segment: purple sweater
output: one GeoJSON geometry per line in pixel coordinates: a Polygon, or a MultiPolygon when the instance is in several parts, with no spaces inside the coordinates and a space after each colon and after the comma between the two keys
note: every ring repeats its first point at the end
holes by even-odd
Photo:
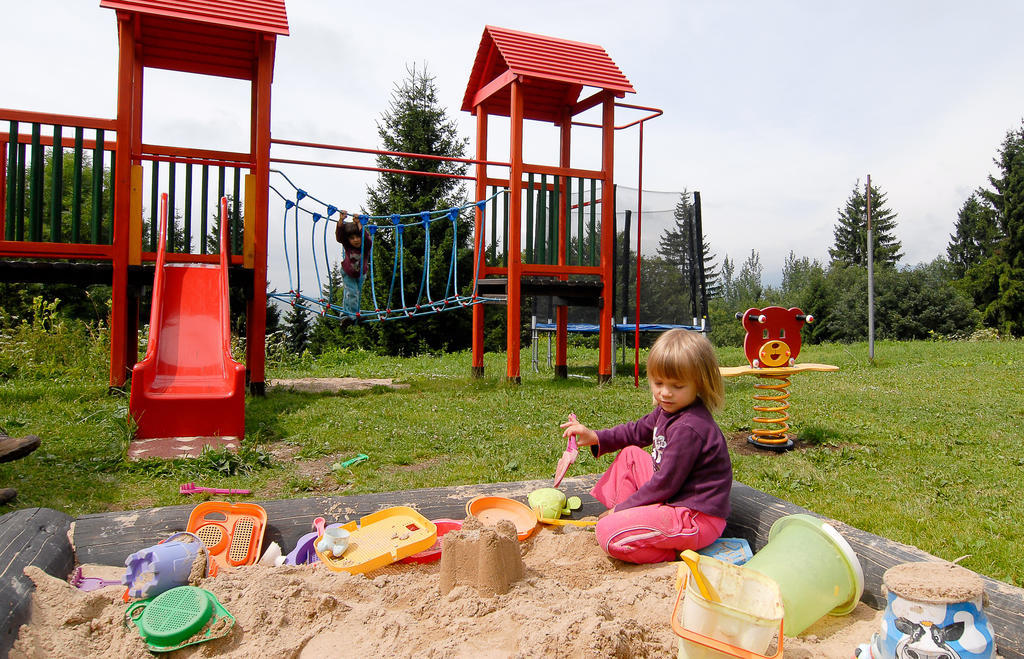
{"type": "Polygon", "coordinates": [[[369,264],[368,262],[369,252],[372,242],[369,234],[364,234],[362,248],[354,248],[346,243],[342,244],[343,257],[341,265],[344,274],[349,277],[356,279],[367,272],[369,264]],[[361,254],[364,261],[360,264],[361,254]]]}
{"type": "Polygon", "coordinates": [[[616,506],[617,510],[658,503],[689,508],[695,511],[726,519],[730,512],[730,494],[732,482],[732,467],[727,445],[722,432],[699,398],[694,404],[673,414],[667,414],[660,407],[636,421],[597,431],[599,444],[590,447],[595,456],[617,451],[628,445],[643,447],[650,446],[654,464],[654,473],[652,478],[627,499],[616,506]]]}

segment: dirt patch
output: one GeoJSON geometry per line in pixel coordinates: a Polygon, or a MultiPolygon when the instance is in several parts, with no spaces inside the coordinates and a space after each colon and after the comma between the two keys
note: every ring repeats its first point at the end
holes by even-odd
{"type": "MultiPolygon", "coordinates": [[[[750,443],[748,439],[751,435],[750,430],[724,433],[729,449],[733,454],[742,455],[753,455],[770,456],[778,452],[772,450],[760,448],[750,443]]],[[[803,451],[815,448],[821,448],[836,451],[842,450],[845,446],[831,443],[827,444],[804,442],[794,436],[794,446],[789,450],[794,451],[803,451]]]]}
{"type": "MultiPolygon", "coordinates": [[[[294,473],[288,478],[276,478],[267,482],[261,490],[261,496],[271,498],[283,496],[293,491],[289,487],[289,481],[297,479],[303,483],[303,490],[308,492],[337,494],[351,488],[351,483],[340,482],[332,468],[335,463],[350,458],[351,454],[336,454],[306,459],[297,456],[302,447],[284,442],[276,442],[267,448],[276,463],[294,465],[294,473]]],[[[341,473],[344,481],[344,469],[341,473]]]]}
{"type": "Polygon", "coordinates": [[[291,460],[297,455],[301,448],[300,446],[283,442],[275,442],[268,447],[268,450],[274,460],[280,462],[287,462],[291,460]]]}
{"type": "Polygon", "coordinates": [[[391,389],[403,389],[408,388],[410,384],[396,383],[391,378],[375,379],[365,379],[348,377],[334,378],[311,378],[283,379],[272,380],[267,383],[268,390],[276,389],[306,393],[338,393],[342,391],[363,391],[370,390],[376,387],[383,387],[391,389]]]}
{"type": "MultiPolygon", "coordinates": [[[[733,454],[742,455],[749,455],[770,456],[778,452],[757,447],[747,441],[751,434],[749,430],[725,433],[725,437],[729,448],[733,454]]],[[[791,450],[806,450],[809,446],[798,439],[794,439],[794,446],[791,450]]]]}
{"type": "Polygon", "coordinates": [[[407,465],[398,465],[392,468],[394,471],[405,472],[416,472],[424,470],[441,463],[443,459],[439,457],[435,457],[407,465]]]}

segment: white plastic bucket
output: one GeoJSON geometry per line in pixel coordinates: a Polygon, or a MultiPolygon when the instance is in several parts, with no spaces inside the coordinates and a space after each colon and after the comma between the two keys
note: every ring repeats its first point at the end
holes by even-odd
{"type": "Polygon", "coordinates": [[[784,613],[782,599],[778,586],[773,580],[755,571],[704,556],[700,562],[702,572],[718,594],[722,602],[712,602],[701,595],[693,580],[688,578],[679,596],[673,618],[673,629],[680,637],[678,652],[679,659],[716,659],[722,657],[751,657],[764,656],[777,636],[781,639],[781,623],[784,613]]]}

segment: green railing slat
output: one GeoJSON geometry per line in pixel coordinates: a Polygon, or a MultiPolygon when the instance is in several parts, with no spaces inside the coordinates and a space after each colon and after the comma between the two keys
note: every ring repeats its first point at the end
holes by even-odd
{"type": "Polygon", "coordinates": [[[572,217],[571,211],[572,189],[572,178],[567,176],[565,180],[566,182],[564,193],[565,200],[564,205],[566,234],[565,238],[566,242],[565,253],[565,265],[572,265],[572,259],[571,255],[572,251],[571,237],[572,217]]]}
{"type": "Polygon", "coordinates": [[[241,239],[242,235],[241,226],[241,208],[242,204],[241,195],[241,169],[234,166],[234,183],[231,234],[231,254],[241,254],[241,239]]]}
{"type": "Polygon", "coordinates": [[[491,221],[490,244],[490,263],[497,263],[497,204],[498,200],[496,194],[497,190],[497,186],[491,186],[489,190],[492,196],[491,203],[491,212],[490,217],[491,221]]]}
{"type": "Polygon", "coordinates": [[[20,241],[24,241],[25,237],[25,204],[27,171],[26,162],[26,145],[19,142],[17,150],[18,168],[16,172],[17,179],[15,231],[15,240],[20,241]]]}
{"type": "Polygon", "coordinates": [[[154,161],[152,165],[151,178],[151,198],[150,221],[150,251],[158,251],[158,243],[159,211],[158,207],[159,203],[159,162],[154,161]]]}
{"type": "Polygon", "coordinates": [[[533,263],[535,250],[534,239],[534,224],[535,220],[534,209],[534,175],[529,173],[528,177],[526,199],[526,263],[533,263]]]}
{"type": "Polygon", "coordinates": [[[582,266],[584,261],[583,257],[585,244],[584,221],[584,210],[585,206],[584,199],[584,194],[585,184],[584,180],[581,176],[577,181],[577,220],[578,228],[577,265],[582,266]]]}
{"type": "Polygon", "coordinates": [[[590,189],[590,265],[597,266],[597,246],[599,238],[596,232],[596,180],[592,179],[590,189]]]}
{"type": "Polygon", "coordinates": [[[31,144],[31,182],[29,202],[29,230],[30,240],[37,242],[42,241],[43,207],[43,195],[45,164],[41,142],[41,124],[35,121],[32,125],[31,144]]]}
{"type": "Polygon", "coordinates": [[[80,239],[82,204],[83,143],[84,139],[84,129],[76,126],[75,135],[74,155],[73,192],[71,219],[71,243],[78,243],[80,239]]]}
{"type": "Polygon", "coordinates": [[[53,125],[53,144],[51,152],[52,171],[51,184],[50,217],[50,240],[54,242],[62,242],[61,228],[63,192],[63,160],[62,125],[53,125]]]}
{"type": "Polygon", "coordinates": [[[187,252],[191,253],[192,241],[192,227],[191,223],[192,211],[192,189],[193,181],[192,172],[193,164],[186,163],[184,166],[185,170],[185,193],[183,223],[183,237],[187,252]]]}
{"type": "Polygon", "coordinates": [[[536,243],[534,263],[546,263],[546,250],[545,239],[547,232],[546,226],[547,218],[547,188],[546,175],[540,174],[539,188],[537,203],[537,221],[535,229],[535,237],[536,243]]]}
{"type": "MultiPolygon", "coordinates": [[[[567,265],[571,265],[570,253],[571,245],[571,235],[572,231],[570,210],[571,204],[571,178],[567,176],[564,178],[565,186],[559,189],[562,196],[562,202],[559,208],[560,218],[558,226],[561,230],[561,218],[565,217],[565,247],[564,252],[561,257],[567,265]]],[[[562,176],[558,180],[563,181],[562,176]]]]}
{"type": "Polygon", "coordinates": [[[168,243],[167,250],[170,252],[178,251],[181,247],[176,245],[175,219],[176,164],[172,161],[168,161],[168,243]]]}
{"type": "Polygon", "coordinates": [[[552,194],[549,208],[550,212],[548,223],[548,247],[546,251],[548,264],[556,264],[558,260],[558,238],[560,219],[560,194],[561,176],[554,176],[553,181],[552,194]]]}
{"type": "Polygon", "coordinates": [[[218,166],[218,190],[214,205],[213,213],[215,217],[219,218],[217,225],[217,235],[215,239],[216,248],[213,253],[219,253],[220,249],[220,232],[221,228],[220,224],[226,220],[220,216],[221,200],[225,193],[226,175],[226,170],[225,166],[218,166]]]}
{"type": "Polygon", "coordinates": [[[97,128],[93,158],[92,205],[92,215],[90,219],[91,231],[91,244],[100,244],[100,227],[103,216],[103,201],[102,197],[103,185],[104,139],[104,130],[97,128]]]}
{"type": "Polygon", "coordinates": [[[9,135],[7,165],[7,172],[5,210],[5,240],[14,240],[16,231],[17,189],[17,182],[19,178],[18,144],[19,122],[11,120],[9,124],[9,135]]]}
{"type": "Polygon", "coordinates": [[[509,253],[508,247],[509,223],[509,196],[504,194],[503,213],[503,236],[505,236],[503,254],[502,253],[501,265],[506,266],[507,268],[509,253]]]}
{"type": "Polygon", "coordinates": [[[110,179],[106,187],[109,192],[109,202],[106,206],[107,210],[109,231],[107,237],[103,239],[103,244],[113,244],[113,232],[115,209],[116,188],[113,184],[114,180],[114,173],[116,170],[116,151],[110,151],[109,156],[110,160],[110,164],[108,169],[110,173],[110,179]]]}

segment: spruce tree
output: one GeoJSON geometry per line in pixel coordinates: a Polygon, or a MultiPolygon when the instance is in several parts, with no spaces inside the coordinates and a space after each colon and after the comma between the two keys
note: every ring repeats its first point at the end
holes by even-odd
{"type": "Polygon", "coordinates": [[[989,175],[989,181],[993,189],[980,192],[996,211],[997,224],[1002,236],[1002,245],[1007,263],[1014,268],[1024,268],[1024,119],[1016,130],[1009,130],[1001,146],[995,162],[999,170],[999,177],[989,175]]]}
{"type": "Polygon", "coordinates": [[[979,194],[986,203],[990,205],[995,215],[995,222],[1000,235],[991,256],[967,270],[962,286],[973,298],[976,306],[982,312],[984,324],[1016,336],[1024,335],[1024,120],[1018,128],[1008,131],[995,160],[999,175],[989,175],[990,190],[980,190],[979,194]]]}
{"type": "Polygon", "coordinates": [[[1003,235],[999,227],[996,209],[986,197],[984,191],[979,190],[971,194],[959,210],[954,228],[954,233],[950,235],[950,241],[947,247],[947,256],[955,277],[962,278],[968,270],[993,255],[994,251],[1003,235]]]}
{"type": "Polygon", "coordinates": [[[285,317],[286,329],[286,336],[285,341],[288,351],[296,355],[301,355],[305,350],[308,345],[310,326],[308,312],[296,306],[290,308],[285,317]]]}
{"type": "MultiPolygon", "coordinates": [[[[382,150],[465,158],[468,140],[459,136],[456,123],[439,103],[435,79],[425,68],[407,67],[407,77],[395,86],[389,106],[377,124],[382,150]]],[[[416,213],[460,206],[466,202],[466,190],[460,179],[381,172],[375,184],[367,189],[367,207],[369,215],[384,215],[416,213]]],[[[409,354],[430,349],[462,349],[470,344],[471,312],[467,309],[373,324],[366,328],[372,342],[387,354],[409,354]]],[[[429,288],[432,299],[438,300],[446,295],[453,241],[458,249],[457,269],[461,291],[449,290],[448,294],[465,293],[472,285],[472,213],[463,213],[456,226],[449,220],[434,221],[430,226],[429,288]]],[[[413,305],[419,296],[421,304],[426,303],[426,295],[421,286],[426,242],[425,231],[419,225],[404,230],[402,235],[404,275],[405,304],[413,305]]],[[[383,266],[375,269],[379,305],[387,304],[383,298],[392,285],[391,265],[394,261],[396,232],[379,230],[374,236],[374,263],[383,266]]],[[[377,167],[454,175],[463,175],[468,167],[461,163],[386,155],[378,155],[377,167]]],[[[392,308],[401,305],[400,279],[395,276],[392,308]]]]}
{"type": "MultiPolygon", "coordinates": [[[[834,229],[834,246],[828,249],[832,264],[867,266],[867,199],[863,187],[858,179],[844,207],[838,210],[837,224],[834,229]]],[[[875,267],[896,266],[902,257],[900,243],[895,237],[896,213],[886,206],[886,194],[881,192],[877,186],[871,185],[871,217],[874,248],[873,259],[875,267]]]]}
{"type": "Polygon", "coordinates": [[[323,297],[331,297],[330,301],[332,305],[331,316],[325,315],[318,315],[311,327],[308,336],[308,347],[313,354],[321,354],[332,347],[343,347],[352,343],[348,338],[352,336],[354,330],[350,327],[342,327],[336,317],[341,313],[337,310],[342,305],[343,293],[342,274],[340,262],[336,262],[332,265],[327,277],[326,285],[322,291],[323,297]]]}
{"type": "Polygon", "coordinates": [[[714,263],[715,255],[710,253],[710,245],[703,237],[697,234],[692,192],[683,190],[673,212],[674,224],[666,229],[659,239],[657,253],[668,263],[675,267],[679,273],[678,284],[685,293],[683,298],[688,304],[688,313],[695,317],[700,315],[700,302],[701,288],[699,264],[703,266],[704,286],[707,297],[714,297],[719,294],[718,274],[714,263]]]}

